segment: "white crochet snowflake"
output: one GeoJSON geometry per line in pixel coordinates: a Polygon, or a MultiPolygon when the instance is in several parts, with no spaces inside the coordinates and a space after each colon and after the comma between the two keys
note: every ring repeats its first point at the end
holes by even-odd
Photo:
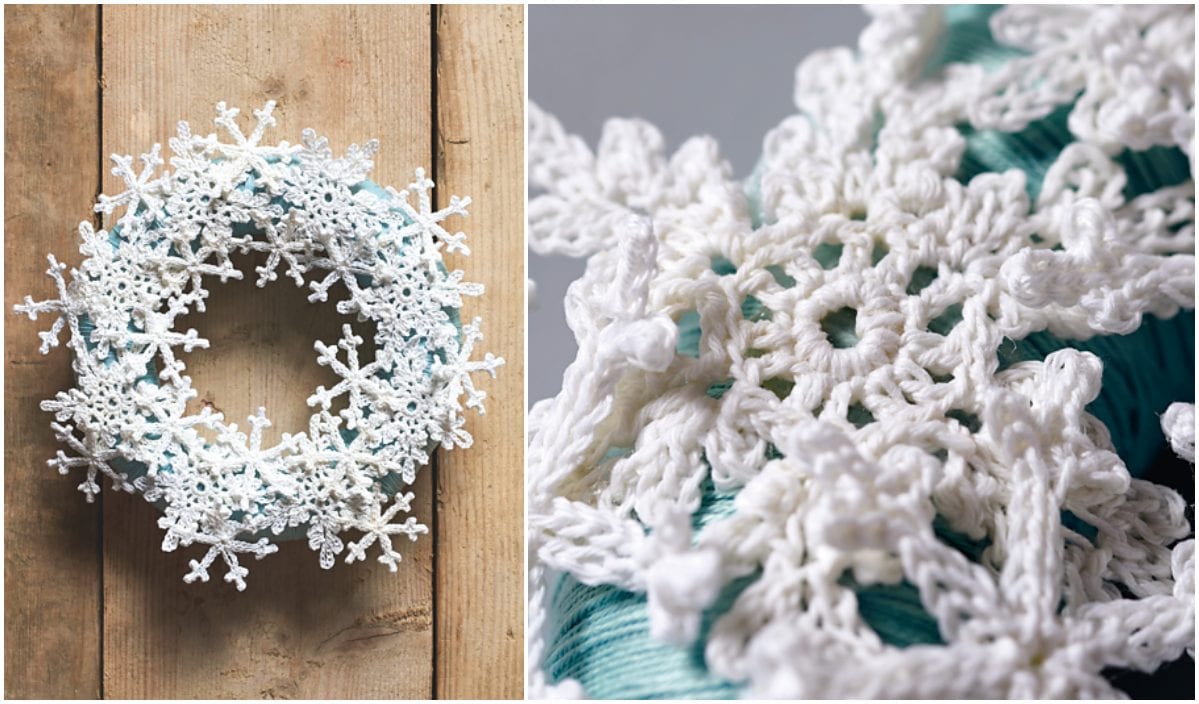
{"type": "MultiPolygon", "coordinates": [[[[758,574],[706,636],[706,667],[757,697],[1081,697],[1119,694],[1099,674],[1104,667],[1152,669],[1194,647],[1194,543],[1181,498],[1172,490],[1130,477],[1102,423],[1083,409],[1099,394],[1102,363],[1092,354],[1068,349],[1000,370],[999,346],[1041,331],[1072,339],[1133,332],[1147,313],[1165,319],[1194,306],[1193,180],[1125,200],[1120,151],[1175,146],[1193,159],[1194,22],[1191,8],[1017,7],[1001,10],[991,19],[992,35],[1027,52],[996,69],[954,63],[929,76],[922,71],[945,30],[942,8],[878,8],[857,50],[821,51],[799,66],[795,99],[802,110],[770,133],[749,190],[733,179],[711,138],[693,138],[668,157],[658,130],[639,120],[609,120],[595,154],[550,116],[530,105],[530,179],[546,192],[530,203],[530,246],[537,252],[590,257],[586,273],[567,293],[566,312],[580,348],[558,395],[531,410],[528,458],[531,694],[583,694],[574,680],[550,686],[543,671],[550,589],[557,574],[646,594],[652,633],[667,642],[694,642],[702,614],[733,579],[758,574]],[[1055,160],[1032,203],[1021,170],[956,179],[967,143],[957,126],[1015,131],[1073,101],[1069,124],[1074,141],[1055,160]],[[912,583],[947,644],[900,648],[887,644],[861,619],[847,574],[859,585],[912,583]],[[734,512],[692,533],[705,479],[722,491],[738,490],[734,512]],[[976,563],[937,538],[932,524],[938,516],[956,533],[991,543],[976,563]],[[698,314],[698,352],[678,352],[678,320],[698,314]],[[1090,538],[1062,524],[1064,510],[1096,529],[1090,538]]],[[[1162,420],[1175,447],[1193,457],[1193,406],[1179,406],[1162,420]]]]}
{"type": "Polygon", "coordinates": [[[198,542],[208,548],[184,579],[208,581],[208,569],[218,557],[229,568],[224,578],[244,590],[247,571],[238,556],[262,557],[277,550],[271,539],[290,529],[305,532],[325,569],[345,547],[341,534],[361,530],[363,537],[349,543],[347,562],[365,559],[368,546],[379,544],[379,560],[394,571],[400,558],[390,538],[427,532],[412,516],[400,522],[396,514],[409,511],[413,495],[395,488],[412,482],[434,446],[470,447],[471,437],[463,428],[465,408],[484,409],[470,376],[480,371],[493,375],[503,360],[487,354],[482,362],[469,359],[480,335],[477,321],[462,331],[455,320],[463,296],[483,293],[441,264],[441,247],[466,253],[463,233],[448,234],[445,219],[466,213],[467,199],[452,198],[447,208],[433,210],[429,182],[421,169],[407,191],[381,190],[366,179],[379,143],[372,141],[335,159],[326,140],[305,129],[299,145],[261,143],[267,128],[274,125],[273,102],[254,112],[255,128],[246,136],[237,124],[238,111],[219,103],[216,122],[230,140],[193,135],[186,122],[171,141],[173,173],[157,173],[163,163],[158,145],[141,157],[142,171],[134,170],[132,157],[112,156],[126,190],[117,196],[101,195],[95,209],[117,223],[108,231],[80,223],[82,265],[71,270],[49,257],[58,298],[35,303],[29,296],[16,309],[34,319],[43,314],[55,316],[50,331],[39,333],[45,354],[68,329],[77,384],[41,405],[55,416],[54,433],[67,448],[49,463],[64,474],[75,468],[86,473],[80,489],[93,501],[102,474],[119,490],[137,491],[163,507],[164,551],[198,542]],[[241,279],[230,254],[266,252],[266,263],[256,269],[258,287],[277,279],[280,268],[316,302],[344,290],[338,311],[376,324],[374,360],[362,359],[363,338],[347,323],[338,342],[316,341],[317,361],[341,377],[333,389],[317,388],[308,402],[315,409],[307,432],[287,435],[274,447],[263,447],[262,430],[270,424],[263,409],[249,419],[249,435],[208,408],[188,415],[185,404],[196,395],[176,353],[209,346],[194,330],[175,331],[176,317],[203,309],[210,280],[241,279]],[[335,415],[331,405],[342,396],[349,404],[335,415]]]}

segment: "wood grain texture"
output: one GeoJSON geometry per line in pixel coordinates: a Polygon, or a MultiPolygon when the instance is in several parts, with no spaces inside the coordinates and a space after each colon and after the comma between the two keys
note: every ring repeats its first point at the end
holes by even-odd
{"type": "Polygon", "coordinates": [[[10,6],[5,8],[5,341],[5,695],[9,698],[86,698],[98,696],[100,684],[99,579],[99,506],[86,504],[75,487],[79,479],[58,477],[46,464],[58,447],[49,426],[50,416],[39,409],[38,402],[71,385],[70,354],[60,347],[47,356],[39,354],[36,333],[49,327],[51,321],[44,318],[34,322],[11,315],[12,307],[28,294],[37,299],[57,297],[51,279],[45,275],[47,252],[53,252],[70,265],[78,264],[76,226],[90,214],[98,182],[96,8],[85,6],[10,6]]]}
{"type": "MultiPolygon", "coordinates": [[[[278,553],[251,565],[247,592],[237,594],[216,575],[210,584],[183,584],[188,560],[201,556],[198,546],[163,555],[155,509],[136,496],[106,503],[104,514],[104,694],[113,698],[406,698],[432,695],[432,539],[405,546],[405,563],[396,575],[374,561],[322,571],[304,541],[286,543],[278,553]]],[[[377,181],[402,187],[410,181],[413,168],[431,163],[431,20],[428,6],[143,6],[104,8],[102,16],[103,152],[135,153],[174,134],[176,120],[186,119],[201,133],[211,132],[215,102],[241,107],[249,125],[251,110],[275,98],[279,125],[267,139],[297,142],[302,128],[311,127],[328,136],[335,152],[377,136],[383,144],[373,175],[377,181]]],[[[306,428],[308,394],[328,378],[311,347],[315,336],[332,343],[343,321],[331,304],[309,305],[301,292],[282,280],[261,291],[251,283],[217,286],[208,312],[184,320],[213,344],[185,358],[199,396],[236,421],[265,405],[278,433],[306,428]]],[[[429,472],[416,485],[415,515],[424,523],[433,521],[429,472]]],[[[106,192],[119,185],[108,176],[106,192]]]]}
{"type": "Polygon", "coordinates": [[[522,696],[523,608],[524,281],[523,84],[523,7],[450,5],[437,8],[437,59],[438,201],[444,205],[451,194],[467,194],[473,198],[467,229],[472,256],[451,258],[448,265],[466,270],[467,279],[485,284],[485,296],[465,302],[462,318],[483,317],[484,348],[506,358],[497,380],[486,380],[487,415],[468,419],[475,445],[468,451],[440,452],[437,460],[438,510],[436,593],[437,644],[436,691],[439,698],[518,698],[522,696]]]}

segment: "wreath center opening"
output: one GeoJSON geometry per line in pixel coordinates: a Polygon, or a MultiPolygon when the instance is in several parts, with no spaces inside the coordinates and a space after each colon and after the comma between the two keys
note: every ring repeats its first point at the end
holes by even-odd
{"type": "MultiPolygon", "coordinates": [[[[296,287],[289,279],[272,282],[261,288],[256,285],[252,272],[267,261],[266,253],[239,253],[230,255],[231,264],[244,275],[210,288],[204,311],[192,311],[176,320],[180,329],[195,328],[211,346],[180,355],[197,395],[187,403],[187,414],[199,414],[205,406],[223,414],[228,421],[240,423],[263,407],[272,424],[262,430],[263,447],[277,445],[284,433],[297,434],[305,432],[314,409],[307,401],[318,387],[333,388],[340,379],[329,366],[319,364],[312,344],[316,339],[332,344],[342,336],[342,326],[351,322],[354,333],[364,340],[357,350],[364,364],[376,359],[375,324],[338,313],[334,301],[316,303],[308,301],[306,288],[296,287]]],[[[332,399],[330,413],[338,415],[349,406],[346,396],[332,399]]]]}

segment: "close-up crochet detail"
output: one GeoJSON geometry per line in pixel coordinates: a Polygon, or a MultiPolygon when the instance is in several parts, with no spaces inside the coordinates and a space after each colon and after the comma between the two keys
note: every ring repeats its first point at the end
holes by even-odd
{"type": "Polygon", "coordinates": [[[536,253],[587,257],[586,273],[568,290],[564,308],[579,349],[557,395],[531,408],[528,439],[529,695],[610,698],[778,697],[1064,698],[1124,696],[1103,674],[1114,667],[1149,672],[1194,650],[1194,532],[1179,492],[1143,478],[1165,452],[1194,462],[1194,16],[1192,7],[906,7],[874,8],[857,47],[817,51],[795,71],[797,112],[767,134],[753,175],[738,181],[712,138],[691,138],[669,155],[658,129],[639,119],[611,119],[594,152],[549,114],[529,106],[530,248],[536,253]]]}
{"type": "Polygon", "coordinates": [[[238,110],[219,102],[215,122],[227,139],[195,134],[180,121],[167,173],[157,144],[141,158],[140,173],[129,156],[113,155],[113,173],[124,181],[124,193],[100,196],[95,210],[113,222],[107,230],[80,223],[82,264],[70,270],[51,255],[49,271],[58,297],[37,303],[27,296],[16,309],[32,318],[51,315],[53,326],[40,334],[43,354],[58,345],[65,328],[77,384],[40,405],[54,416],[53,430],[64,447],[49,464],[61,473],[83,472],[80,489],[91,502],[100,491],[101,474],[118,490],[139,493],[162,510],[163,551],[200,543],[206,551],[183,579],[207,581],[209,568],[218,557],[226,564],[225,580],[245,590],[245,554],[259,559],[277,550],[276,541],[304,535],[326,569],[344,552],[346,563],[366,559],[366,550],[377,545],[378,559],[394,572],[401,557],[394,540],[429,532],[409,513],[413,494],[405,490],[436,448],[470,447],[472,437],[463,429],[465,409],[483,410],[484,393],[472,384],[473,373],[494,374],[503,361],[488,353],[480,360],[471,359],[481,335],[479,319],[462,326],[457,315],[464,296],[480,296],[483,288],[444,268],[442,251],[468,254],[464,234],[444,229],[448,218],[465,215],[469,199],[452,197],[445,209],[432,208],[432,183],[419,168],[407,189],[381,188],[367,179],[379,142],[351,146],[344,157],[334,157],[325,138],[304,129],[300,144],[263,144],[264,131],[275,124],[273,102],[254,112],[255,124],[248,135],[238,126],[238,110]],[[339,377],[333,388],[317,387],[307,402],[314,409],[306,433],[284,434],[278,444],[264,448],[265,408],[250,417],[245,431],[206,405],[193,414],[186,406],[197,394],[177,353],[209,347],[195,329],[175,330],[178,317],[204,309],[210,283],[243,278],[230,255],[256,253],[263,263],[254,270],[260,288],[283,275],[309,291],[309,302],[335,300],[338,313],[375,331],[366,338],[348,321],[339,340],[315,341],[316,360],[339,377]]]}

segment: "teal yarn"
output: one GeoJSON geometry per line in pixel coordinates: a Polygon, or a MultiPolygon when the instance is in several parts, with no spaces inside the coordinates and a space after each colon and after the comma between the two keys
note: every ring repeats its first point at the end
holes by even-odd
{"type": "MultiPolygon", "coordinates": [[[[980,173],[997,173],[1016,168],[1026,175],[1026,190],[1031,203],[1036,201],[1046,174],[1061,152],[1073,140],[1068,128],[1068,118],[1075,105],[1071,103],[1057,108],[1047,116],[1031,123],[1024,129],[1013,134],[990,130],[974,130],[968,124],[957,125],[966,140],[966,146],[956,178],[964,183],[980,173]]],[[[1122,194],[1126,200],[1166,187],[1183,183],[1191,177],[1189,163],[1185,154],[1178,148],[1155,147],[1141,152],[1125,150],[1114,158],[1123,167],[1128,179],[1122,194]]]]}
{"type": "MultiPolygon", "coordinates": [[[[736,599],[757,577],[752,575],[729,582],[712,605],[703,615],[698,639],[688,647],[682,648],[655,640],[650,636],[645,595],[627,592],[612,586],[588,587],[567,574],[559,577],[552,596],[550,631],[555,634],[544,664],[546,673],[553,682],[572,677],[581,683],[590,697],[604,699],[734,699],[740,690],[736,685],[710,673],[704,663],[703,646],[712,623],[731,608],[736,599]]],[[[692,529],[697,532],[706,525],[734,513],[735,492],[719,492],[707,477],[701,485],[701,506],[692,517],[692,529]]]]}
{"type": "Polygon", "coordinates": [[[846,573],[839,582],[855,592],[860,617],[877,632],[885,643],[901,648],[917,645],[944,645],[936,620],[923,609],[918,588],[905,579],[894,585],[886,584],[859,585],[846,573]]]}
{"type": "MultiPolygon", "coordinates": [[[[592,587],[562,576],[552,592],[550,635],[544,667],[551,682],[573,677],[594,698],[700,699],[734,697],[740,693],[739,685],[714,676],[704,665],[702,649],[712,622],[728,611],[736,597],[756,578],[752,575],[729,585],[703,617],[699,639],[686,648],[657,642],[650,636],[645,597],[608,586],[592,587]]],[[[1166,444],[1158,419],[1170,402],[1194,400],[1195,311],[1187,309],[1166,320],[1146,314],[1139,328],[1129,335],[1101,335],[1085,340],[1069,340],[1040,331],[1020,340],[1005,340],[999,351],[999,370],[1024,361],[1041,361],[1057,350],[1071,348],[1093,353],[1104,363],[1100,395],[1086,409],[1106,426],[1115,449],[1133,476],[1144,476],[1166,444]]],[[[1074,140],[1067,126],[1074,102],[1061,105],[1018,132],[1008,133],[957,126],[967,143],[956,178],[965,183],[978,174],[1019,170],[1025,174],[1027,195],[1034,204],[1046,174],[1063,149],[1074,140]]],[[[944,643],[935,620],[924,610],[918,589],[906,580],[894,585],[858,585],[847,572],[840,583],[856,593],[859,614],[884,642],[897,647],[944,643]]],[[[924,66],[924,77],[936,76],[949,63],[970,62],[991,70],[1026,52],[996,43],[987,23],[999,6],[953,6],[945,9],[945,32],[924,66]]],[[[1123,196],[1128,199],[1192,179],[1189,161],[1180,149],[1159,147],[1139,152],[1126,150],[1114,157],[1128,176],[1123,196]]],[[[708,480],[704,484],[703,503],[692,519],[696,529],[732,512],[733,493],[718,493],[708,480]]],[[[932,528],[940,540],[977,563],[989,543],[956,534],[939,515],[932,528]]],[[[679,355],[699,358],[701,337],[699,314],[692,309],[677,318],[679,355]]],[[[761,161],[743,184],[753,227],[764,224],[759,190],[763,166],[761,161]]],[[[1063,510],[1061,524],[1091,541],[1097,530],[1063,510]]],[[[830,339],[854,329],[852,323],[830,319],[830,339]]],[[[731,380],[720,380],[709,386],[708,395],[717,399],[731,386],[731,380]]],[[[742,305],[743,316],[770,314],[748,299],[742,305]]],[[[835,267],[839,250],[818,252],[818,262],[835,267]]],[[[711,268],[719,275],[732,272],[732,263],[716,257],[711,268]]],[[[953,315],[943,322],[951,328],[953,315]]]]}
{"type": "Polygon", "coordinates": [[[1158,420],[1170,404],[1177,401],[1194,402],[1195,314],[1193,310],[1184,310],[1166,321],[1148,314],[1138,329],[1132,334],[1097,336],[1084,341],[1059,339],[1047,333],[1036,333],[1018,342],[1007,341],[1000,349],[1002,367],[1018,361],[1039,360],[1060,349],[1071,348],[1093,353],[1103,361],[1102,387],[1098,396],[1086,409],[1103,422],[1111,435],[1113,445],[1133,476],[1144,476],[1167,443],[1158,420]]]}
{"type": "MultiPolygon", "coordinates": [[[[1006,133],[994,130],[976,130],[966,123],[956,126],[967,140],[957,179],[964,182],[981,173],[998,173],[1011,169],[1018,169],[1026,174],[1026,189],[1031,201],[1036,201],[1045,175],[1064,147],[1074,141],[1067,124],[1074,106],[1073,102],[1057,107],[1048,115],[1031,123],[1018,132],[1006,133]]],[[[997,44],[990,32],[989,19],[1002,5],[956,5],[945,8],[945,31],[940,42],[925,65],[924,77],[936,76],[949,63],[974,63],[989,71],[1012,59],[1027,55],[1023,50],[997,44]]],[[[1143,152],[1124,151],[1115,158],[1123,167],[1129,180],[1123,193],[1126,200],[1157,189],[1186,181],[1190,176],[1189,160],[1179,148],[1154,147],[1143,152]]]]}
{"type": "Polygon", "coordinates": [[[1026,177],[1025,189],[1031,203],[1036,201],[1046,174],[1065,146],[1072,140],[1067,124],[1073,103],[1059,107],[1042,119],[1031,123],[1023,130],[1011,134],[992,130],[975,130],[965,124],[957,125],[958,129],[966,139],[966,146],[955,178],[964,183],[981,173],[998,173],[1014,168],[1023,172],[1026,177]]]}
{"type": "Polygon", "coordinates": [[[557,681],[568,677],[578,679],[590,697],[601,699],[730,699],[738,696],[738,686],[708,672],[703,659],[703,644],[715,618],[730,608],[737,597],[755,578],[749,577],[732,582],[722,591],[715,605],[704,614],[698,640],[690,646],[681,648],[659,642],[650,637],[644,597],[609,586],[586,587],[567,575],[560,578],[553,597],[555,620],[551,627],[559,634],[544,665],[550,679],[557,681]]]}
{"type": "Polygon", "coordinates": [[[682,314],[676,323],[679,330],[678,339],[676,345],[676,352],[680,355],[695,358],[699,358],[699,347],[701,336],[700,319],[698,311],[691,310],[682,314]]]}
{"type": "Polygon", "coordinates": [[[939,41],[927,59],[922,74],[923,78],[933,78],[947,65],[953,63],[969,63],[981,66],[989,72],[1015,58],[1027,55],[1025,51],[1014,47],[1002,45],[995,41],[989,26],[990,17],[1004,6],[982,4],[978,5],[951,5],[944,8],[943,16],[944,28],[939,41]]]}
{"type": "MultiPolygon", "coordinates": [[[[1143,476],[1165,442],[1157,419],[1173,401],[1194,401],[1194,311],[1183,311],[1168,322],[1147,315],[1140,329],[1127,336],[1099,336],[1083,341],[1065,341],[1042,331],[1000,350],[1002,368],[1016,361],[1043,360],[1049,353],[1069,347],[1093,353],[1104,362],[1103,384],[1099,397],[1087,409],[1106,424],[1118,453],[1134,476],[1143,476]]],[[[998,173],[1017,168],[1026,175],[1026,190],[1032,203],[1039,195],[1044,176],[1065,147],[1073,141],[1067,122],[1074,103],[1061,106],[1018,132],[1007,133],[991,130],[976,130],[965,124],[957,125],[967,143],[956,178],[964,183],[980,173],[998,173]]],[[[925,76],[933,76],[949,63],[968,62],[983,65],[988,71],[1026,52],[996,44],[987,24],[999,5],[948,6],[945,11],[946,32],[926,65],[925,76]]],[[[1189,160],[1179,148],[1156,147],[1140,152],[1125,150],[1115,157],[1128,178],[1123,193],[1125,200],[1191,179],[1189,160]]]]}

